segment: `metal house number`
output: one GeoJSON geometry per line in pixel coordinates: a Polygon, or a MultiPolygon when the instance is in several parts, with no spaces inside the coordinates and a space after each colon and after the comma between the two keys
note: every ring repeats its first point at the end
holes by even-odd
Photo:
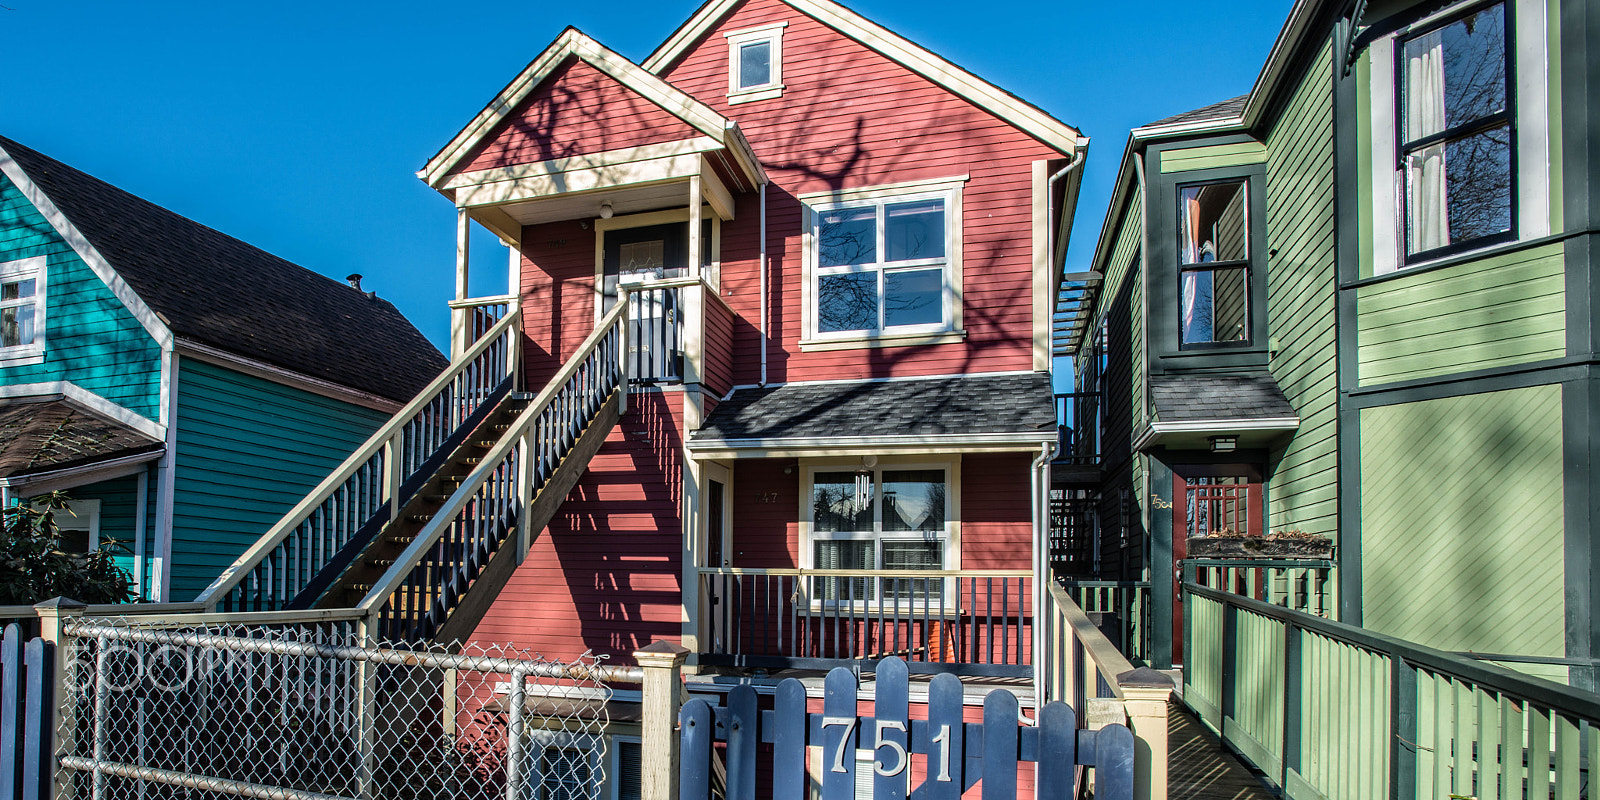
{"type": "MultiPolygon", "coordinates": [[[[885,738],[884,731],[892,729],[905,734],[908,730],[906,721],[892,720],[876,720],[872,751],[875,755],[873,766],[875,774],[887,777],[897,776],[905,772],[910,762],[909,754],[904,745],[898,741],[885,738]],[[878,752],[887,747],[893,760],[892,767],[884,762],[878,752]]],[[[856,717],[824,717],[822,724],[823,729],[834,726],[843,728],[830,770],[835,773],[844,773],[848,771],[845,762],[846,753],[850,750],[851,735],[857,722],[856,717]]],[[[938,769],[933,779],[942,782],[950,782],[950,725],[942,724],[931,741],[939,746],[938,769]]]]}

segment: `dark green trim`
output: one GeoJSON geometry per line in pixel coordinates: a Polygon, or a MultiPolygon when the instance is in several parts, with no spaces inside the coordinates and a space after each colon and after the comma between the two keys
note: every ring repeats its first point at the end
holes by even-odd
{"type": "Polygon", "coordinates": [[[1156,669],[1170,669],[1173,663],[1173,621],[1174,573],[1175,565],[1172,549],[1172,491],[1173,477],[1171,469],[1157,458],[1150,458],[1148,471],[1150,491],[1149,498],[1140,498],[1140,505],[1150,510],[1149,532],[1150,544],[1152,634],[1150,638],[1150,658],[1156,669]],[[1158,507],[1158,502],[1168,504],[1164,507],[1158,507]]]}
{"type": "Polygon", "coordinates": [[[1366,408],[1542,385],[1580,379],[1584,376],[1584,370],[1595,362],[1581,358],[1560,358],[1391,383],[1348,390],[1345,394],[1354,408],[1366,408]]]}
{"type": "Polygon", "coordinates": [[[1402,267],[1392,272],[1381,275],[1341,282],[1343,289],[1356,289],[1459,265],[1487,259],[1564,241],[1584,235],[1589,231],[1571,231],[1538,238],[1505,243],[1410,267],[1402,267]]]}
{"type": "MultiPolygon", "coordinates": [[[[1600,418],[1600,389],[1594,377],[1587,380],[1565,383],[1562,388],[1564,553],[1565,623],[1565,655],[1571,658],[1593,658],[1600,654],[1600,629],[1592,611],[1600,606],[1600,582],[1592,577],[1592,560],[1598,549],[1595,537],[1600,534],[1600,506],[1600,476],[1590,465],[1600,462],[1600,443],[1591,433],[1591,424],[1600,418]]],[[[1569,680],[1573,686],[1593,691],[1599,688],[1595,667],[1569,667],[1569,680]]]]}
{"type": "MultiPolygon", "coordinates": [[[[1339,572],[1340,619],[1355,625],[1361,624],[1361,520],[1359,446],[1360,441],[1359,416],[1347,392],[1358,385],[1357,318],[1357,294],[1346,286],[1359,278],[1359,101],[1355,73],[1335,66],[1333,72],[1334,186],[1335,198],[1336,260],[1339,286],[1336,290],[1336,365],[1338,392],[1338,409],[1335,435],[1337,451],[1337,519],[1339,572]]],[[[1350,21],[1340,20],[1334,41],[1340,41],[1349,35],[1350,21]]]]}
{"type": "Polygon", "coordinates": [[[1562,0],[1560,7],[1561,54],[1562,162],[1565,177],[1563,202],[1565,226],[1571,230],[1600,228],[1600,182],[1592,172],[1600,163],[1600,98],[1595,95],[1600,89],[1600,0],[1562,0]]]}

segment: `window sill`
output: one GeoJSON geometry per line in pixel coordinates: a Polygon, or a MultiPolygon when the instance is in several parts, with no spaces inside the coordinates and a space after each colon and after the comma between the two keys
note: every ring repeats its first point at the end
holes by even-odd
{"type": "Polygon", "coordinates": [[[14,352],[0,351],[0,368],[36,365],[44,362],[44,354],[43,350],[20,349],[14,352]]]}
{"type": "Polygon", "coordinates": [[[727,101],[730,106],[735,105],[780,97],[785,87],[783,84],[777,84],[749,89],[734,93],[730,93],[727,97],[727,101]]]}
{"type": "Polygon", "coordinates": [[[950,344],[962,342],[968,334],[965,330],[895,334],[833,339],[802,339],[799,344],[801,352],[817,352],[906,346],[950,344]]]}
{"type": "Polygon", "coordinates": [[[1574,230],[1542,237],[1492,244],[1485,247],[1443,257],[1430,261],[1414,263],[1379,275],[1363,277],[1343,284],[1342,288],[1349,289],[1359,288],[1432,271],[1561,242],[1591,232],[1582,230],[1574,230]]]}

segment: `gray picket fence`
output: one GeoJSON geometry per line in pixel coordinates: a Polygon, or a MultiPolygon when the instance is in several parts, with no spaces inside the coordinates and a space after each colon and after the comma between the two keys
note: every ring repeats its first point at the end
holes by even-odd
{"type": "Polygon", "coordinates": [[[25,639],[21,628],[16,624],[8,624],[0,638],[0,800],[49,800],[53,758],[49,728],[53,717],[53,700],[55,661],[53,645],[40,638],[25,639]]]}
{"type": "Polygon", "coordinates": [[[1040,708],[1035,725],[1023,724],[1018,700],[1010,691],[996,690],[985,696],[982,723],[965,722],[961,679],[949,674],[936,675],[928,685],[927,720],[910,718],[909,672],[904,661],[894,656],[877,665],[873,717],[858,716],[856,675],[844,668],[833,669],[825,679],[823,713],[807,713],[805,686],[792,678],[778,684],[772,710],[761,710],[753,687],[735,686],[723,707],[714,707],[703,698],[690,699],[680,710],[680,800],[736,799],[807,800],[814,778],[807,771],[808,747],[820,749],[820,796],[825,800],[851,800],[858,796],[858,770],[869,770],[873,800],[956,800],[981,780],[983,800],[1016,800],[1021,764],[1037,762],[1034,797],[1043,800],[1068,800],[1076,796],[1080,769],[1093,768],[1096,800],[1132,800],[1134,785],[1134,738],[1126,726],[1113,724],[1095,731],[1079,730],[1072,707],[1057,701],[1040,708]],[[771,776],[761,781],[771,789],[757,794],[758,755],[762,744],[771,744],[771,776]],[[923,782],[913,789],[910,779],[923,772],[923,782]],[[727,742],[719,759],[716,742],[727,742]]]}

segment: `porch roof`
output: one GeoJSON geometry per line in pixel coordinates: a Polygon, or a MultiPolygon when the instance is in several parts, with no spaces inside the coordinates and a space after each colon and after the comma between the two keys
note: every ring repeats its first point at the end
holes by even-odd
{"type": "Polygon", "coordinates": [[[1298,429],[1300,418],[1272,376],[1265,373],[1246,374],[1158,375],[1150,378],[1151,401],[1154,407],[1154,422],[1134,443],[1139,450],[1161,445],[1172,447],[1207,447],[1212,435],[1235,435],[1240,447],[1263,445],[1298,429]]]}
{"type": "Polygon", "coordinates": [[[1049,374],[1041,373],[996,374],[867,381],[796,383],[768,387],[739,389],[716,407],[704,425],[690,436],[690,450],[781,449],[813,445],[840,448],[860,447],[997,445],[1015,449],[1032,448],[1056,438],[1056,418],[1049,374]]]}
{"type": "Polygon", "coordinates": [[[164,444],[129,426],[92,415],[59,397],[44,397],[0,405],[0,481],[8,485],[30,484],[43,476],[114,460],[138,460],[138,456],[156,457],[163,451],[164,444]]]}

